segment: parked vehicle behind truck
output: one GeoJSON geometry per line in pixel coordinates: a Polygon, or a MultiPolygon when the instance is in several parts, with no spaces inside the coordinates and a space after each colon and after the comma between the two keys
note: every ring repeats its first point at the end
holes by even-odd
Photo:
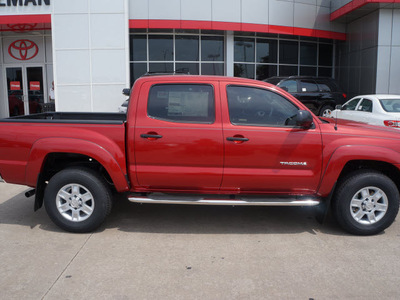
{"type": "Polygon", "coordinates": [[[240,78],[205,76],[146,76],[137,80],[132,88],[127,114],[91,113],[46,113],[0,120],[0,175],[6,182],[25,185],[35,188],[35,209],[39,209],[43,203],[50,218],[63,229],[74,232],[90,232],[100,226],[110,212],[112,204],[112,191],[127,194],[130,201],[140,203],[239,205],[331,206],[338,223],[349,232],[362,235],[375,234],[382,231],[392,224],[399,210],[400,133],[391,129],[325,119],[316,117],[304,105],[282,89],[267,83],[240,78]]]}

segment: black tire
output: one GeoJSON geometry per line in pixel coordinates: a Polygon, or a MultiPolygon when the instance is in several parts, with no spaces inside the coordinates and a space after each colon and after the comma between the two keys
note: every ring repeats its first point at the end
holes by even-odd
{"type": "Polygon", "coordinates": [[[391,225],[394,221],[397,215],[399,208],[399,192],[396,185],[390,178],[383,174],[372,170],[360,170],[352,173],[343,180],[339,185],[332,202],[333,213],[337,221],[342,228],[350,233],[358,235],[372,235],[380,233],[391,225]]]}
{"type": "Polygon", "coordinates": [[[329,116],[334,109],[332,106],[328,105],[324,105],[320,110],[319,115],[320,116],[325,117],[323,116],[328,117],[329,117],[329,116]]]}
{"type": "Polygon", "coordinates": [[[52,221],[61,228],[67,231],[80,233],[91,232],[100,226],[111,211],[112,203],[112,194],[108,185],[102,177],[94,171],[90,169],[81,167],[75,167],[63,170],[54,175],[50,180],[46,188],[44,196],[44,204],[47,212],[52,221]]]}

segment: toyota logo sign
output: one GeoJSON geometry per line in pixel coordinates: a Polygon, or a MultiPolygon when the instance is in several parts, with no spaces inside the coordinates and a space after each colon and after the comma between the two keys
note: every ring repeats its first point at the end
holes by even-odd
{"type": "Polygon", "coordinates": [[[25,39],[21,39],[23,40],[18,40],[11,43],[8,49],[8,54],[9,52],[10,56],[17,60],[29,60],[35,57],[38,53],[39,49],[38,47],[33,41],[25,39]]]}

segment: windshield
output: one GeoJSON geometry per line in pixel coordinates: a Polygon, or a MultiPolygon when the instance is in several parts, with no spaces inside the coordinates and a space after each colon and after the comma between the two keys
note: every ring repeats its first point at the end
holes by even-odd
{"type": "Polygon", "coordinates": [[[400,112],[400,98],[398,99],[381,99],[379,100],[383,109],[387,112],[400,112]]]}

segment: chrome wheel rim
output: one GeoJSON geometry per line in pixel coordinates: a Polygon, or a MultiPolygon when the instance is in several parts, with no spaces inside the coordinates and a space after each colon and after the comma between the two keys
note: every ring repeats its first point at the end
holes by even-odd
{"type": "Polygon", "coordinates": [[[64,218],[70,221],[75,222],[81,222],[89,218],[92,214],[94,210],[95,202],[93,196],[88,189],[83,186],[78,184],[73,183],[63,186],[58,192],[56,198],[56,205],[59,212],[64,218]]]}
{"type": "Polygon", "coordinates": [[[325,117],[330,117],[332,110],[330,109],[325,109],[323,112],[322,116],[325,117]]]}
{"type": "Polygon", "coordinates": [[[386,213],[388,208],[388,199],[384,191],[377,187],[370,186],[360,189],[352,198],[350,205],[350,211],[352,216],[354,220],[360,224],[365,225],[370,225],[380,221],[386,213]]]}

